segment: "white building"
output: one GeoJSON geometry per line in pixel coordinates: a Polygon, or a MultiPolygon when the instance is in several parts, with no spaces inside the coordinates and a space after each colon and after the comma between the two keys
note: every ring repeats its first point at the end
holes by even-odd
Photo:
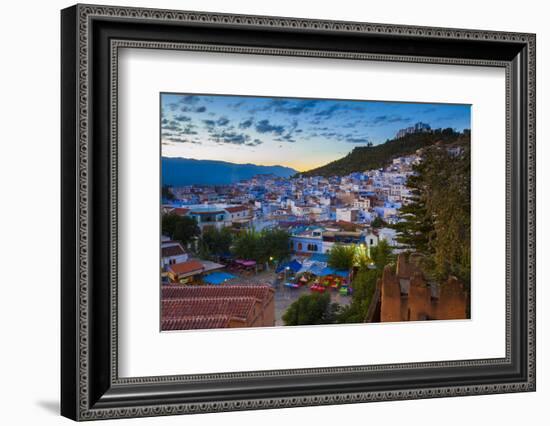
{"type": "Polygon", "coordinates": [[[356,199],[353,203],[353,207],[357,209],[368,210],[370,207],[371,206],[370,201],[368,198],[364,198],[360,199],[356,199]]]}
{"type": "Polygon", "coordinates": [[[185,262],[189,259],[187,254],[179,242],[164,239],[161,243],[161,267],[165,268],[169,265],[185,262]]]}
{"type": "Polygon", "coordinates": [[[354,208],[337,208],[336,211],[336,220],[338,221],[353,222],[357,222],[358,218],[358,210],[354,208]]]}
{"type": "Polygon", "coordinates": [[[238,206],[226,207],[225,210],[228,214],[230,222],[239,222],[249,220],[252,218],[251,210],[248,206],[240,205],[238,206]]]}
{"type": "Polygon", "coordinates": [[[395,239],[396,237],[396,230],[391,228],[381,228],[379,231],[379,240],[386,240],[391,247],[396,247],[397,243],[395,239]]]}

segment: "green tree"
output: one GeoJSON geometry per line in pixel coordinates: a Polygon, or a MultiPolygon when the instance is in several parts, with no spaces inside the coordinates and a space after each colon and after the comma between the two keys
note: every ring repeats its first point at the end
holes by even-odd
{"type": "Polygon", "coordinates": [[[175,199],[175,197],[172,191],[172,187],[171,187],[167,185],[163,185],[161,189],[162,193],[162,199],[170,201],[175,199]]]}
{"type": "Polygon", "coordinates": [[[328,261],[328,265],[333,268],[337,269],[346,270],[348,271],[354,266],[356,253],[355,246],[351,245],[347,246],[345,245],[335,244],[331,249],[329,253],[328,261]]]}
{"type": "Polygon", "coordinates": [[[238,235],[235,240],[233,246],[233,252],[237,257],[254,260],[259,263],[264,263],[271,260],[276,261],[281,261],[289,257],[290,253],[289,238],[288,232],[278,229],[264,230],[261,233],[254,230],[248,230],[238,235]]]}
{"type": "Polygon", "coordinates": [[[253,230],[246,230],[238,235],[235,240],[233,246],[233,252],[238,258],[245,259],[254,260],[258,262],[263,262],[265,255],[264,251],[261,246],[260,234],[253,230]]]}
{"type": "Polygon", "coordinates": [[[262,232],[260,236],[260,245],[261,249],[264,253],[263,257],[273,261],[274,262],[280,262],[286,259],[290,256],[290,235],[286,230],[278,229],[267,229],[262,232]]]}
{"type": "Polygon", "coordinates": [[[395,261],[395,257],[390,246],[387,241],[382,239],[383,240],[379,240],[378,244],[370,248],[370,257],[376,269],[382,271],[385,266],[395,261]]]}
{"type": "Polygon", "coordinates": [[[363,244],[355,246],[355,250],[354,265],[359,269],[364,269],[368,268],[371,263],[372,265],[372,260],[369,254],[367,247],[363,244]]]}
{"type": "Polygon", "coordinates": [[[374,228],[381,228],[386,226],[387,224],[383,219],[378,216],[371,222],[371,226],[374,228]]]}
{"type": "Polygon", "coordinates": [[[401,222],[394,226],[398,233],[397,240],[409,250],[423,255],[423,269],[436,279],[443,280],[450,275],[455,275],[469,287],[470,279],[470,148],[468,142],[454,146],[452,150],[447,147],[435,146],[425,149],[422,160],[414,169],[415,175],[409,178],[407,184],[413,195],[412,202],[401,209],[401,222]]]}
{"type": "Polygon", "coordinates": [[[170,237],[171,239],[179,241],[186,246],[197,237],[200,235],[200,230],[195,219],[185,216],[181,216],[174,214],[167,214],[162,217],[162,233],[170,237]]]}
{"type": "Polygon", "coordinates": [[[353,293],[351,304],[344,307],[337,315],[336,322],[341,323],[359,323],[364,322],[376,288],[376,282],[381,275],[381,271],[377,269],[360,269],[358,273],[356,274],[352,283],[353,293]]]}
{"type": "Polygon", "coordinates": [[[199,251],[204,250],[204,256],[208,257],[211,255],[222,256],[230,252],[231,247],[233,240],[233,235],[230,229],[226,227],[219,229],[214,227],[204,228],[199,244],[199,251]]]}
{"type": "Polygon", "coordinates": [[[284,324],[288,326],[301,325],[314,325],[334,323],[339,309],[339,305],[335,303],[331,303],[330,294],[326,293],[321,294],[317,293],[311,293],[313,294],[303,295],[290,305],[282,317],[284,324]]]}

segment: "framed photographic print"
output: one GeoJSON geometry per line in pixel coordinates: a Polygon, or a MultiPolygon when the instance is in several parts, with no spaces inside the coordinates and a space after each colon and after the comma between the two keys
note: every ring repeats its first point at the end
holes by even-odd
{"type": "Polygon", "coordinates": [[[132,417],[528,391],[535,391],[535,36],[530,34],[83,5],[62,10],[62,415],[77,420],[132,417]]]}

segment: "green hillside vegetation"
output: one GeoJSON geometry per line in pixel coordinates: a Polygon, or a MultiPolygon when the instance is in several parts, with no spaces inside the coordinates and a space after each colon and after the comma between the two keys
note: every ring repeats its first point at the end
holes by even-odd
{"type": "Polygon", "coordinates": [[[364,146],[354,148],[349,154],[342,158],[327,164],[321,167],[301,173],[302,176],[322,176],[326,177],[335,176],[344,176],[354,172],[361,172],[366,170],[383,168],[389,164],[393,158],[414,154],[419,149],[438,143],[446,145],[462,144],[470,141],[470,132],[466,131],[463,133],[457,132],[450,128],[445,129],[436,129],[430,132],[410,134],[398,139],[388,140],[382,144],[374,146],[364,146]]]}
{"type": "Polygon", "coordinates": [[[455,276],[464,283],[468,290],[470,285],[471,229],[470,224],[471,208],[470,204],[471,189],[470,148],[466,143],[459,152],[453,153],[435,146],[426,149],[421,162],[414,166],[415,175],[409,178],[407,184],[413,194],[411,202],[401,208],[400,213],[402,221],[392,226],[398,231],[397,241],[407,250],[421,255],[423,271],[431,278],[441,282],[445,281],[450,275],[455,276]]]}

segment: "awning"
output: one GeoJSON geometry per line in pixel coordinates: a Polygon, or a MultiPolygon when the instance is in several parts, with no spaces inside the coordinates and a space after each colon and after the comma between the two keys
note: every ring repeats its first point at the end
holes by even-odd
{"type": "Polygon", "coordinates": [[[235,260],[235,263],[239,264],[243,266],[248,267],[255,266],[256,264],[257,263],[253,260],[247,260],[237,259],[239,260],[235,260]]]}
{"type": "Polygon", "coordinates": [[[332,275],[339,276],[343,278],[348,278],[349,273],[348,272],[348,271],[343,270],[339,270],[329,267],[325,267],[317,274],[315,275],[322,276],[327,276],[332,275]]]}
{"type": "Polygon", "coordinates": [[[291,262],[288,262],[280,264],[276,269],[276,273],[278,273],[282,272],[286,269],[290,270],[294,273],[296,273],[302,269],[302,264],[296,260],[292,260],[291,262]]]}
{"type": "Polygon", "coordinates": [[[328,255],[324,253],[315,253],[311,255],[310,260],[318,262],[324,262],[324,263],[328,262],[328,255]]]}

